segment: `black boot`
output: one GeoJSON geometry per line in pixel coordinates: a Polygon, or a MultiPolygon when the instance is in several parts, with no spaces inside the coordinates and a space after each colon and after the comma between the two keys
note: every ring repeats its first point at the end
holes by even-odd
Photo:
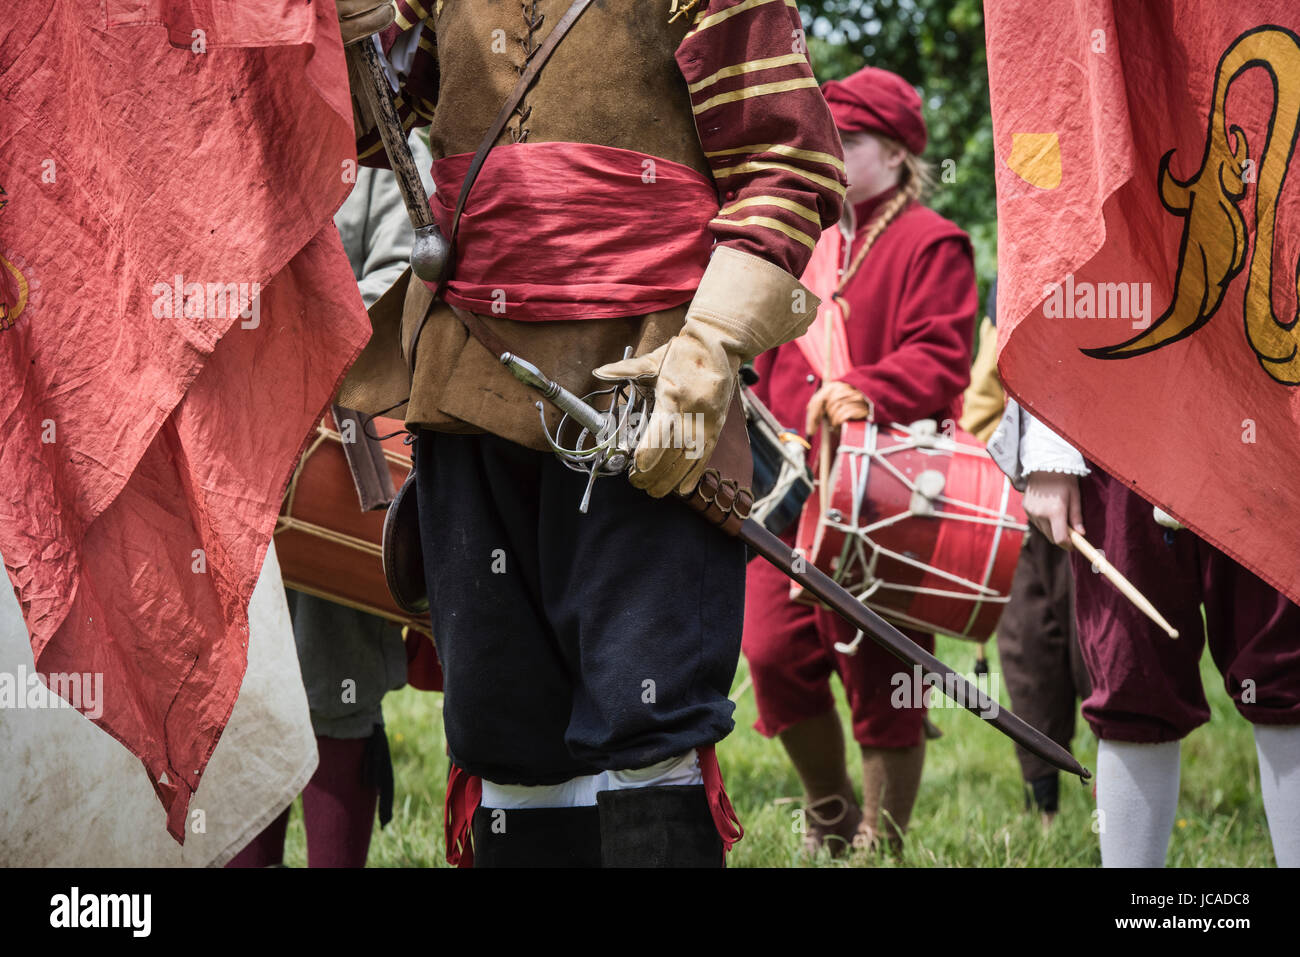
{"type": "Polygon", "coordinates": [[[572,868],[601,866],[600,832],[600,814],[596,806],[570,808],[504,809],[480,807],[475,810],[472,821],[475,868],[526,868],[543,867],[572,868]]]}
{"type": "Polygon", "coordinates": [[[1042,777],[1030,780],[1026,786],[1026,810],[1034,808],[1043,813],[1054,814],[1059,810],[1059,773],[1053,772],[1042,777]]]}
{"type": "Polygon", "coordinates": [[[597,794],[600,816],[601,856],[604,867],[718,868],[723,867],[724,851],[702,785],[689,786],[661,786],[604,791],[597,794]]]}

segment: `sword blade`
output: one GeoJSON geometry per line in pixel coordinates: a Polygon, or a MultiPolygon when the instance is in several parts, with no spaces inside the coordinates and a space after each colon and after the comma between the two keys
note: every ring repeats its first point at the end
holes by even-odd
{"type": "Polygon", "coordinates": [[[814,594],[834,612],[903,662],[920,667],[925,674],[936,676],[938,688],[959,705],[989,723],[1026,749],[1061,770],[1086,780],[1092,776],[1066,749],[990,698],[965,678],[902,634],[898,629],[856,599],[844,588],[805,559],[793,553],[783,541],[752,517],[742,524],[737,536],[766,560],[814,594]]]}
{"type": "MultiPolygon", "coordinates": [[[[792,552],[784,542],[753,518],[747,518],[734,534],[783,573],[801,584],[820,599],[834,612],[903,662],[920,667],[924,673],[938,677],[938,687],[956,703],[993,726],[1029,751],[1061,770],[1088,781],[1092,774],[1064,748],[986,695],[973,684],[933,655],[923,650],[884,619],[860,602],[848,591],[801,556],[792,552]]],[[[554,403],[556,394],[563,390],[536,367],[515,355],[507,353],[500,358],[518,378],[554,403]]],[[[598,420],[601,414],[577,397],[565,392],[565,411],[598,420]]]]}

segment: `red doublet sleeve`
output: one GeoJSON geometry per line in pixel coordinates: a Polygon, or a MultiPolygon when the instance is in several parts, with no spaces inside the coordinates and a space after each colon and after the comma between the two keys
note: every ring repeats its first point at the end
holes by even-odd
{"type": "Polygon", "coordinates": [[[841,142],[807,57],[801,20],[794,0],[712,0],[677,49],[676,60],[688,86],[697,131],[719,191],[720,212],[710,225],[718,242],[774,262],[793,275],[801,275],[822,230],[839,219],[846,183],[841,142]]]}
{"type": "Polygon", "coordinates": [[[879,362],[855,367],[841,378],[874,402],[877,423],[907,423],[951,408],[969,382],[975,316],[978,308],[974,265],[968,242],[962,237],[947,237],[924,247],[910,262],[896,318],[898,345],[879,362]]]}

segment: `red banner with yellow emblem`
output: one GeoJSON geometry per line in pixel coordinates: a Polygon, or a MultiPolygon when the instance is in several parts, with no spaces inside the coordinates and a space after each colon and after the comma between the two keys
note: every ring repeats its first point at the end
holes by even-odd
{"type": "Polygon", "coordinates": [[[1010,393],[1090,458],[1292,598],[1300,601],[1300,536],[1293,525],[1300,509],[1300,327],[1297,323],[1297,261],[1300,256],[1300,176],[1294,149],[1300,121],[1300,10],[1287,0],[1200,4],[1163,0],[1006,0],[988,5],[986,23],[999,209],[999,369],[1010,393]]]}

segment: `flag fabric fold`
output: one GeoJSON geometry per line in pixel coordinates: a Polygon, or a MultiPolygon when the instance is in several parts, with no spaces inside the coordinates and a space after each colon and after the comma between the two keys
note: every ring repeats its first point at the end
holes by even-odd
{"type": "Polygon", "coordinates": [[[331,217],[349,190],[355,150],[344,57],[333,5],[302,0],[109,0],[104,4],[16,0],[0,23],[0,95],[6,114],[0,130],[0,269],[8,270],[0,329],[0,550],[27,622],[38,671],[103,674],[103,712],[96,722],[141,759],[165,808],[169,832],[183,841],[188,802],[232,710],[246,663],[248,605],[295,459],[342,375],[369,336],[369,323],[331,217]]]}
{"type": "Polygon", "coordinates": [[[988,6],[986,24],[999,212],[999,370],[1010,393],[1089,458],[1293,599],[1300,602],[1300,540],[1291,523],[1300,507],[1300,326],[1296,325],[1300,202],[1294,147],[1300,111],[1300,14],[1285,0],[1221,4],[1103,0],[1006,0],[988,6]]]}

